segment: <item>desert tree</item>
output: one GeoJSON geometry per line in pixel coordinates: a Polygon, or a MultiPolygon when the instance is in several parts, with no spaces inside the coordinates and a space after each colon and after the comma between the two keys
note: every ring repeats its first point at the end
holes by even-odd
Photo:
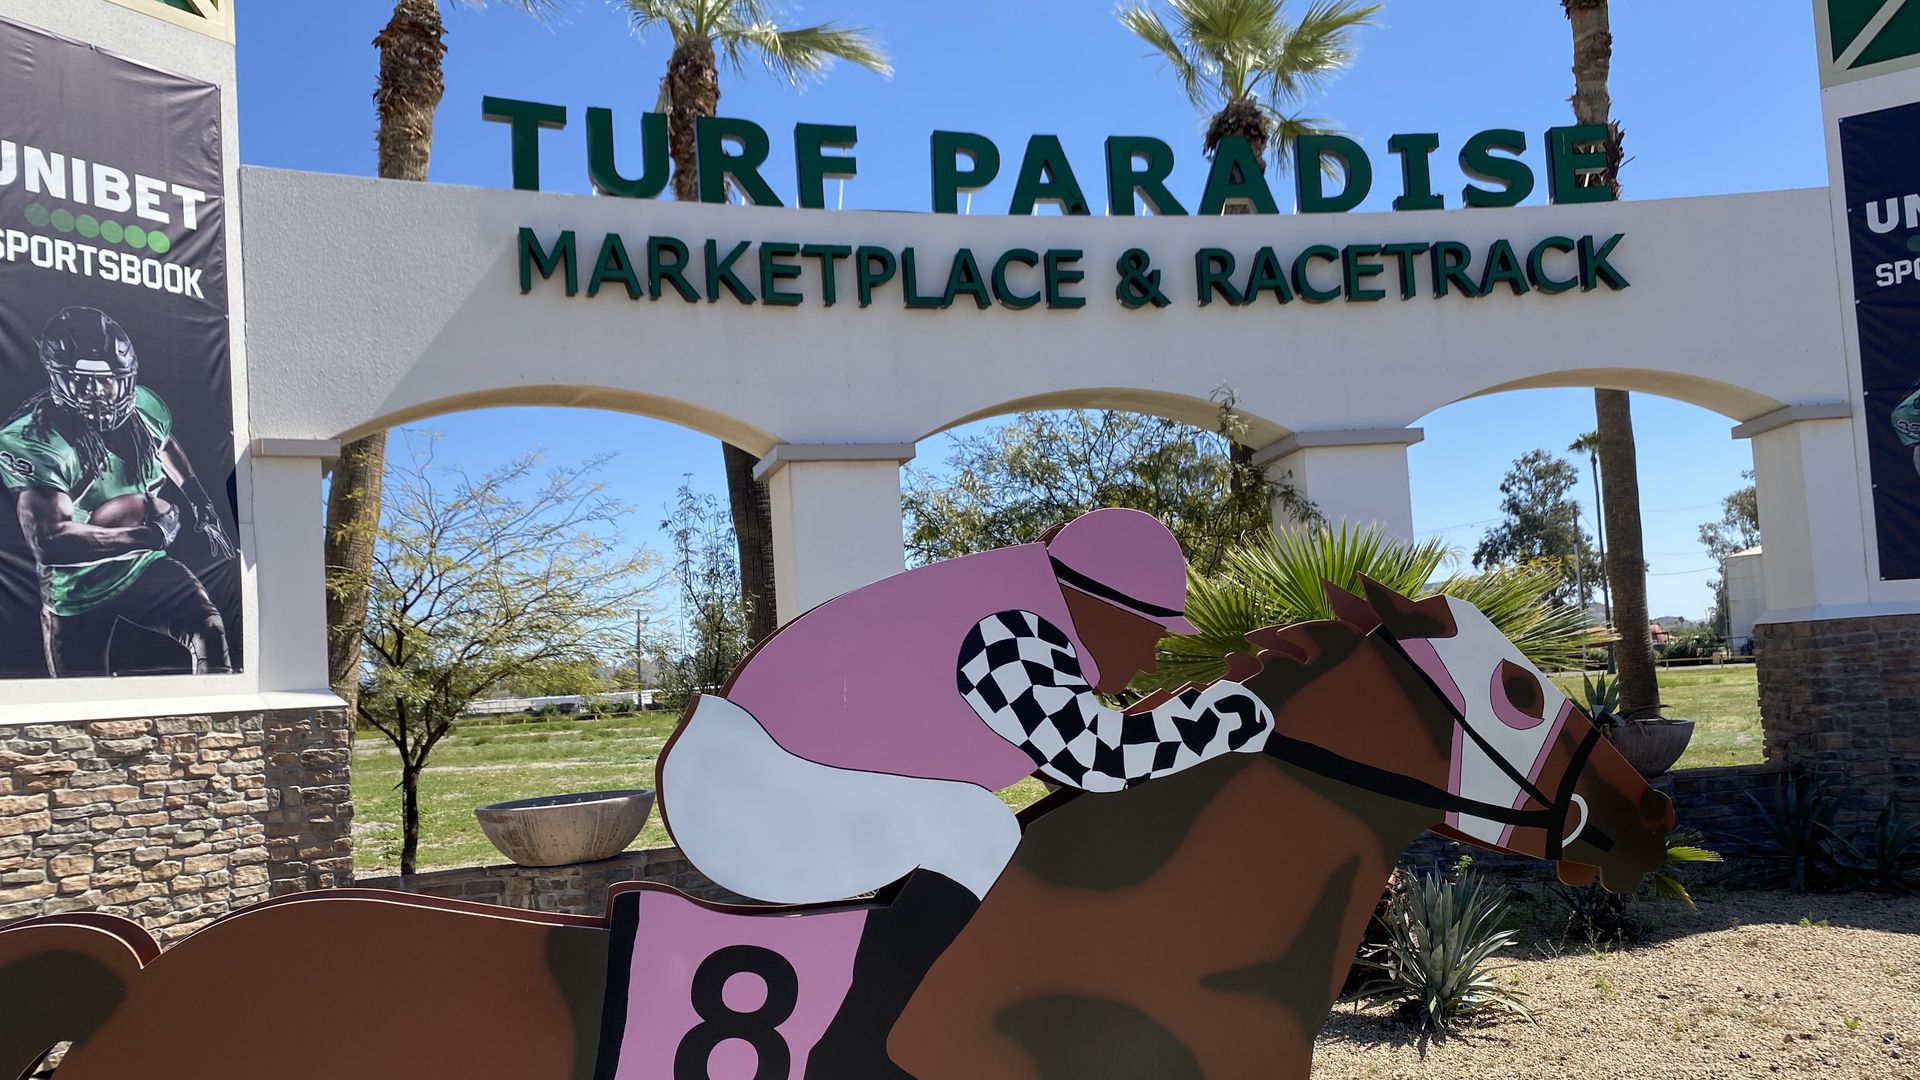
{"type": "Polygon", "coordinates": [[[531,452],[477,476],[434,461],[430,437],[413,437],[404,460],[389,463],[382,517],[367,585],[369,602],[361,639],[365,649],[357,716],[392,742],[400,758],[403,827],[401,873],[414,873],[420,837],[420,781],[431,755],[472,703],[497,689],[570,666],[587,668],[632,652],[631,625],[655,588],[656,557],[621,543],[615,527],[630,509],[607,495],[598,477],[612,455],[597,456],[575,465],[547,467],[531,452]]]}

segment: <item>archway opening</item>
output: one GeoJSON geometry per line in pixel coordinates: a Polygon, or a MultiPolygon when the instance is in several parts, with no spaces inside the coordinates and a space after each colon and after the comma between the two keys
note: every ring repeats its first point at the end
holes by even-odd
{"type": "MultiPolygon", "coordinates": [[[[730,669],[747,644],[721,454],[713,435],[662,419],[597,408],[519,404],[473,409],[442,409],[389,430],[385,489],[353,752],[355,864],[362,879],[398,871],[405,846],[406,792],[404,754],[416,751],[419,726],[399,742],[396,703],[409,692],[417,710],[439,682],[457,683],[458,715],[440,732],[417,774],[418,871],[464,868],[505,862],[474,817],[477,806],[579,792],[653,788],[655,760],[677,721],[678,708],[703,669],[730,669]],[[520,608],[553,612],[519,628],[520,608]],[[583,629],[565,625],[567,613],[595,623],[583,629]],[[406,647],[399,630],[423,639],[406,647]]],[[[660,818],[655,815],[628,846],[629,851],[670,846],[660,818]]]]}
{"type": "MultiPolygon", "coordinates": [[[[1758,544],[1751,445],[1729,437],[1730,419],[1718,409],[1761,407],[1717,386],[1660,384],[1688,395],[1689,401],[1644,391],[1649,380],[1633,379],[1632,403],[1648,611],[1665,715],[1696,721],[1695,736],[1681,767],[1752,764],[1763,760],[1763,738],[1749,642],[1754,611],[1729,603],[1721,590],[1724,556],[1758,544]]],[[[1606,477],[1586,436],[1595,429],[1594,394],[1589,386],[1496,388],[1443,407],[1420,419],[1426,438],[1408,454],[1416,536],[1446,542],[1468,565],[1495,565],[1528,559],[1556,560],[1568,577],[1560,600],[1585,605],[1596,642],[1587,667],[1596,673],[1604,669],[1606,629],[1615,620],[1600,553],[1610,543],[1600,509],[1606,477]]],[[[1577,674],[1566,681],[1576,701],[1585,693],[1577,674]]]]}

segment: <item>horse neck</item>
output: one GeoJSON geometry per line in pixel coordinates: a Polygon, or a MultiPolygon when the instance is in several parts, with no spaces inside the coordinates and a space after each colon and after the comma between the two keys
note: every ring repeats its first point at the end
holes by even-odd
{"type": "MultiPolygon", "coordinates": [[[[1454,722],[1450,710],[1403,654],[1379,633],[1363,634],[1341,623],[1319,623],[1289,629],[1290,638],[1309,653],[1305,662],[1270,658],[1267,671],[1282,676],[1260,689],[1274,715],[1276,733],[1350,761],[1443,789],[1449,786],[1454,722]]],[[[1327,802],[1362,820],[1373,830],[1383,852],[1395,859],[1411,841],[1440,820],[1439,811],[1410,804],[1355,783],[1330,778],[1286,759],[1285,753],[1278,755],[1285,769],[1300,782],[1303,799],[1327,802]]]]}

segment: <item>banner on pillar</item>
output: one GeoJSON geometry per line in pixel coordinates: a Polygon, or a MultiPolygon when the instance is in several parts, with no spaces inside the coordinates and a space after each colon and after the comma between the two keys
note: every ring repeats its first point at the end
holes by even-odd
{"type": "Polygon", "coordinates": [[[241,625],[229,347],[220,94],[218,87],[149,68],[86,45],[0,19],[0,397],[0,679],[237,671],[241,625]]]}
{"type": "Polygon", "coordinates": [[[1920,579],[1920,145],[1911,136],[1920,124],[1920,102],[1844,118],[1839,123],[1864,399],[1880,574],[1883,579],[1920,579]]]}

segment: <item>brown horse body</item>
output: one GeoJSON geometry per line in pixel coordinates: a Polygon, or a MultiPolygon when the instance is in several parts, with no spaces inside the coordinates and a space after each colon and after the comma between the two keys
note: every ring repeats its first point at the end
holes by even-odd
{"type": "MultiPolygon", "coordinates": [[[[1313,746],[1306,765],[1275,753],[1236,753],[1119,793],[1053,797],[1029,809],[1016,858],[954,940],[872,1028],[889,1034],[863,1065],[812,1063],[808,1080],[917,1077],[921,1080],[1228,1080],[1307,1076],[1314,1042],[1392,867],[1407,844],[1445,812],[1331,773],[1329,760],[1444,791],[1459,718],[1396,643],[1401,638],[1452,633],[1443,611],[1385,594],[1370,596],[1377,614],[1255,635],[1266,652],[1241,678],[1272,708],[1278,732],[1313,746]]],[[[606,921],[547,916],[360,890],[277,900],[223,919],[159,956],[131,924],[40,919],[0,932],[0,1017],[28,1019],[0,1027],[0,1078],[30,1066],[56,1040],[75,1041],[58,1080],[203,1077],[222,1059],[270,1062],[276,1078],[461,1076],[465,1080],[593,1080],[613,937],[606,921]],[[335,1009],[352,1033],[350,1054],[289,1040],[288,1016],[316,1008],[335,1009]],[[326,962],[277,963],[306,952],[326,962]]],[[[1657,863],[1672,808],[1578,720],[1542,751],[1538,776],[1584,798],[1584,815],[1607,826],[1583,831],[1560,852],[1563,879],[1632,882],[1657,863]]],[[[1515,826],[1503,850],[1542,856],[1566,822],[1515,826]]]]}
{"type": "Polygon", "coordinates": [[[285,1080],[353,1077],[592,1080],[609,935],[597,920],[535,914],[371,890],[343,890],[273,900],[219,920],[156,957],[145,932],[132,923],[75,925],[59,915],[0,931],[0,1073],[33,1068],[56,1038],[76,1043],[57,1069],[58,1080],[177,1080],[221,1074],[231,1062],[285,1080]],[[338,1032],[336,1044],[315,1043],[313,1031],[338,1032]]]}

